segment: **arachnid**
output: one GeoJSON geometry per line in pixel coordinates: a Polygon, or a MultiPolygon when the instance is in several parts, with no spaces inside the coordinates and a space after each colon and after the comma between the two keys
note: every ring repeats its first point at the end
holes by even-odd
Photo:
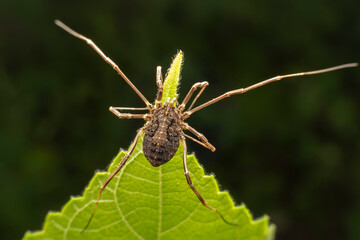
{"type": "MultiPolygon", "coordinates": [[[[209,149],[215,152],[215,147],[211,145],[204,135],[200,133],[185,122],[193,113],[223,99],[237,94],[241,94],[266,84],[286,78],[307,75],[318,74],[335,70],[357,66],[357,63],[346,64],[320,70],[290,74],[274,77],[260,82],[251,86],[230,91],[223,94],[194,108],[192,108],[198,98],[209,84],[206,82],[199,82],[194,84],[180,104],[177,98],[168,99],[162,104],[163,86],[163,80],[161,71],[161,67],[157,66],[156,79],[156,83],[158,87],[157,96],[154,104],[150,103],[125,75],[114,62],[103,53],[91,40],[80,34],[74,31],[58,20],[54,22],[60,27],[72,35],[87,42],[105,61],[113,67],[116,72],[120,75],[145,103],[146,107],[142,108],[110,107],[109,110],[114,114],[121,119],[143,119],[148,122],[139,130],[129,150],[115,169],[101,186],[93,212],[84,230],[88,227],[95,213],[102,192],[107,185],[126,163],[133,151],[141,135],[145,133],[143,140],[143,153],[152,166],[157,167],[171,160],[178,148],[181,141],[183,148],[183,160],[185,176],[190,187],[204,206],[218,213],[226,223],[236,225],[225,220],[222,214],[218,212],[215,208],[210,207],[194,186],[190,177],[187,165],[187,147],[185,139],[188,138],[209,149]],[[148,113],[140,114],[122,113],[123,110],[131,111],[134,110],[148,110],[148,113]],[[190,105],[190,107],[186,109],[188,103],[194,93],[198,89],[200,90],[190,105]],[[195,138],[184,133],[184,130],[189,131],[197,137],[195,138]]],[[[179,54],[183,54],[180,50],[179,54]]]]}

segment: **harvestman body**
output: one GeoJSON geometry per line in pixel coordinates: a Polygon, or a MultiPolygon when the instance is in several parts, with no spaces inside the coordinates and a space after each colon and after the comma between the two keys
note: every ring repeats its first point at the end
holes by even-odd
{"type": "MultiPolygon", "coordinates": [[[[58,20],[54,20],[57,25],[72,35],[87,42],[104,60],[114,68],[117,72],[139,96],[146,104],[146,108],[110,107],[109,110],[114,114],[121,119],[143,119],[147,122],[138,132],[129,150],[122,159],[117,168],[113,171],[100,188],[96,203],[92,214],[83,231],[88,227],[95,213],[102,192],[117,173],[121,170],[132,153],[141,135],[145,133],[143,140],[143,153],[152,166],[157,167],[171,160],[179,146],[180,141],[183,146],[183,160],[185,176],[190,187],[204,206],[218,213],[224,222],[233,225],[237,225],[226,220],[221,213],[214,208],[208,205],[204,198],[200,194],[194,186],[190,177],[187,165],[187,147],[185,139],[186,137],[215,152],[215,147],[211,145],[205,136],[184,122],[193,113],[223,99],[237,94],[241,94],[269,83],[285,78],[323,73],[340,69],[352,67],[356,67],[358,63],[350,63],[320,70],[284,75],[271,78],[245,88],[236,89],[225,93],[217,97],[194,108],[191,108],[207,86],[209,82],[198,82],[193,85],[180,105],[176,98],[166,100],[163,105],[161,101],[163,92],[163,80],[160,66],[157,67],[156,79],[156,83],[158,87],[157,97],[154,105],[150,103],[125,75],[114,62],[103,53],[91,40],[80,34],[74,31],[58,20]],[[142,114],[120,113],[121,110],[148,110],[150,113],[142,114]],[[197,89],[201,89],[192,102],[189,108],[185,111],[185,107],[197,89]],[[185,134],[182,130],[187,130],[194,134],[198,139],[185,134]]],[[[183,54],[180,50],[179,54],[183,54]]]]}

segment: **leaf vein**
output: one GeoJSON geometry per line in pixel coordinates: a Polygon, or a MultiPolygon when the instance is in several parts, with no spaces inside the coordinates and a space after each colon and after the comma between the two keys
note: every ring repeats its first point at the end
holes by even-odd
{"type": "Polygon", "coordinates": [[[133,194],[137,194],[148,197],[155,198],[159,198],[159,196],[157,196],[141,192],[135,191],[130,191],[123,188],[120,188],[122,189],[118,189],[125,192],[126,193],[133,194]]]}
{"type": "Polygon", "coordinates": [[[174,226],[166,230],[161,233],[163,236],[166,233],[171,231],[177,228],[183,224],[192,217],[201,204],[199,204],[201,203],[197,204],[196,208],[194,208],[194,210],[188,215],[189,216],[185,218],[180,222],[174,226]]]}
{"type": "Polygon", "coordinates": [[[124,172],[124,174],[129,176],[138,180],[147,182],[153,184],[158,185],[158,183],[144,178],[139,177],[129,173],[124,172]]]}
{"type": "MultiPolygon", "coordinates": [[[[122,217],[126,225],[133,234],[140,239],[144,239],[134,230],[126,219],[118,203],[116,191],[114,194],[114,199],[116,203],[115,205],[117,206],[118,211],[122,217]]],[[[120,182],[121,176],[123,175],[125,168],[126,170],[126,164],[121,171],[120,170],[119,176],[116,180],[116,185],[115,190],[118,190],[119,188],[118,186],[120,182]]],[[[140,153],[140,151],[136,151],[138,152],[135,154],[128,160],[127,165],[131,163],[140,153]]]]}

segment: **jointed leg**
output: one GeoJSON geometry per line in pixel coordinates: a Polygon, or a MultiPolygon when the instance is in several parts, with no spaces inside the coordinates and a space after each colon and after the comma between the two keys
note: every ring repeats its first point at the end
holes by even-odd
{"type": "Polygon", "coordinates": [[[106,187],[108,184],[114,177],[122,168],[125,164],[128,159],[134,150],[138,141],[139,138],[144,131],[145,127],[144,127],[140,129],[135,138],[134,141],[129,150],[125,155],[121,161],[118,166],[111,174],[102,185],[99,192],[95,206],[92,214],[86,225],[82,231],[82,232],[85,231],[91,222],[93,218],[97,208],[102,192],[106,187]]]}
{"type": "Polygon", "coordinates": [[[100,48],[90,39],[76,32],[70,28],[60,21],[59,20],[55,20],[55,24],[75,37],[85,41],[88,44],[105,60],[108,64],[112,66],[115,71],[127,82],[130,86],[139,96],[144,101],[146,105],[149,110],[152,109],[152,105],[150,103],[143,95],[135,86],[126,76],[114,62],[102,52],[100,48]]]}
{"type": "Polygon", "coordinates": [[[337,70],[345,68],[355,67],[359,65],[356,63],[348,63],[350,64],[345,64],[329,68],[313,71],[297,73],[278,76],[262,81],[256,84],[252,85],[248,87],[230,91],[223,94],[193,109],[184,113],[185,116],[186,114],[186,118],[190,116],[193,113],[212,104],[230,96],[238,94],[241,94],[254,89],[272,82],[281,80],[281,79],[299,76],[310,75],[318,74],[337,70]]]}
{"type": "Polygon", "coordinates": [[[190,136],[186,135],[185,136],[198,143],[214,152],[217,149],[211,144],[210,144],[206,137],[190,126],[186,123],[183,123],[181,126],[183,129],[188,130],[194,134],[198,138],[202,141],[200,142],[190,136]]]}
{"type": "Polygon", "coordinates": [[[208,146],[207,146],[202,142],[192,137],[191,136],[184,133],[183,133],[185,137],[186,137],[195,142],[201,145],[206,148],[208,148],[208,146]]]}
{"type": "Polygon", "coordinates": [[[204,198],[202,197],[193,184],[191,179],[190,174],[188,170],[187,161],[187,148],[186,144],[185,137],[182,137],[181,140],[183,147],[183,157],[184,173],[187,180],[187,182],[190,187],[198,198],[202,204],[204,206],[216,212],[221,217],[224,222],[228,224],[237,226],[237,224],[232,223],[228,222],[218,210],[208,205],[204,198]]]}
{"type": "Polygon", "coordinates": [[[194,99],[189,108],[188,111],[190,110],[196,101],[205,89],[209,84],[209,83],[205,81],[203,82],[199,82],[194,84],[191,88],[186,96],[183,101],[179,108],[180,110],[184,110],[186,105],[197,88],[201,88],[200,92],[197,95],[194,99]]]}
{"type": "Polygon", "coordinates": [[[158,89],[157,97],[155,105],[157,106],[155,107],[159,107],[161,106],[161,102],[163,91],[163,79],[161,71],[161,66],[158,66],[157,69],[156,78],[156,82],[158,89]]]}
{"type": "Polygon", "coordinates": [[[148,108],[144,107],[146,108],[141,108],[127,107],[112,107],[113,109],[120,110],[136,110],[134,111],[139,110],[148,110],[148,108]]]}
{"type": "Polygon", "coordinates": [[[121,119],[139,119],[150,120],[150,114],[138,114],[122,113],[118,111],[118,109],[121,110],[126,110],[124,109],[133,110],[142,110],[144,109],[136,108],[128,108],[114,107],[110,107],[109,110],[114,114],[121,119]]]}

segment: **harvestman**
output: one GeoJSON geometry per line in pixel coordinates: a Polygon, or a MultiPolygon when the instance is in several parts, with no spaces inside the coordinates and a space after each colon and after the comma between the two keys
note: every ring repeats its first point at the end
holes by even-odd
{"type": "MultiPolygon", "coordinates": [[[[95,213],[102,192],[113,178],[122,168],[134,150],[137,143],[141,135],[145,133],[143,141],[143,151],[146,158],[152,166],[157,167],[171,160],[178,148],[180,140],[183,146],[183,161],[185,177],[190,187],[203,205],[219,214],[223,221],[229,224],[238,225],[233,223],[229,223],[218,210],[208,205],[204,198],[200,194],[194,186],[190,177],[187,165],[187,147],[185,139],[186,137],[207,148],[212,151],[215,151],[215,147],[211,145],[205,136],[184,122],[192,114],[214,103],[233,95],[244,93],[266,84],[286,78],[307,75],[319,74],[340,69],[352,67],[356,67],[358,63],[351,63],[314,71],[304,72],[277,76],[260,82],[251,86],[230,91],[223,94],[194,108],[192,108],[198,98],[209,84],[207,81],[196,83],[193,85],[180,105],[176,98],[166,100],[163,105],[161,101],[163,92],[163,79],[160,66],[157,67],[156,78],[156,83],[158,88],[156,101],[154,105],[149,102],[113,61],[102,52],[92,40],[74,31],[60,21],[55,19],[55,23],[61,28],[76,37],[83,40],[93,48],[130,86],[146,104],[146,108],[112,107],[108,108],[111,112],[121,119],[143,119],[147,122],[138,132],[129,150],[125,155],[117,167],[101,186],[93,212],[83,231],[88,227],[95,213]],[[150,113],[140,114],[121,113],[122,110],[148,110],[150,113]],[[198,93],[187,110],[185,110],[186,106],[194,93],[198,88],[200,93],[198,93]],[[187,130],[194,134],[198,139],[184,133],[183,130],[187,130]]],[[[183,54],[180,50],[179,54],[183,54]]]]}

